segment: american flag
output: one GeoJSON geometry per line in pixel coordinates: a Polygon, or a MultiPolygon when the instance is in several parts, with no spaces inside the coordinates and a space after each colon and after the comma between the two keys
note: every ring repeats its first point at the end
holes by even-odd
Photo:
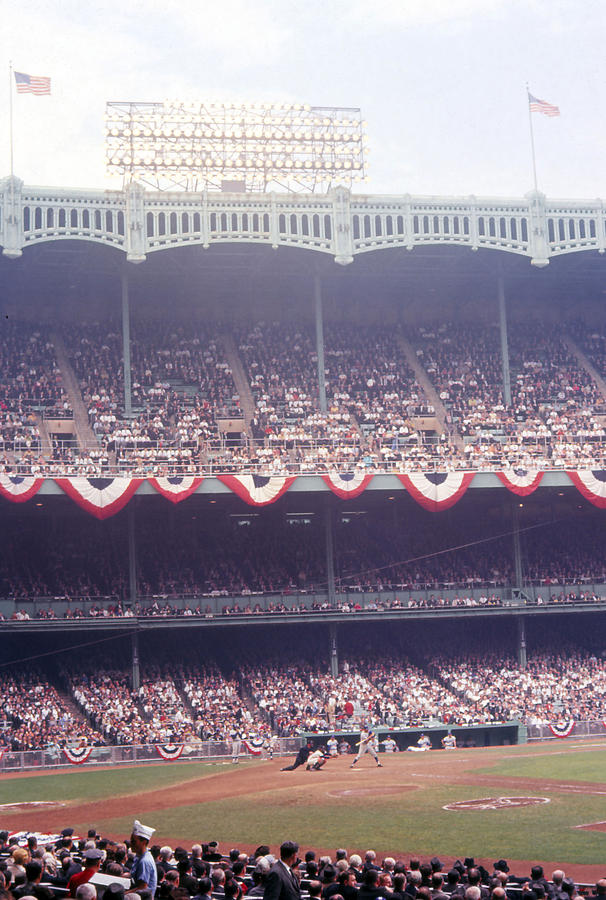
{"type": "Polygon", "coordinates": [[[27,74],[14,71],[17,93],[32,93],[38,95],[47,95],[51,93],[51,81],[49,77],[39,76],[34,76],[27,74]]]}
{"type": "Polygon", "coordinates": [[[550,117],[560,116],[560,111],[558,107],[544,100],[539,99],[528,93],[530,108],[530,112],[538,112],[550,117]]]}

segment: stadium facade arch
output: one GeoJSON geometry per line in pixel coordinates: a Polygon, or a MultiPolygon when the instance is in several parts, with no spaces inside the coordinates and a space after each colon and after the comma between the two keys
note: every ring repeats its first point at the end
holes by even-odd
{"type": "Polygon", "coordinates": [[[413,248],[431,245],[454,245],[476,250],[486,248],[524,256],[536,267],[546,267],[552,257],[593,249],[603,254],[606,247],[606,211],[601,200],[552,200],[536,190],[516,199],[465,197],[396,195],[355,195],[342,186],[325,195],[276,194],[180,193],[152,192],[133,182],[122,191],[101,191],[27,186],[13,175],[0,182],[0,240],[4,256],[17,259],[27,247],[51,241],[72,240],[93,242],[116,248],[132,263],[142,263],[148,254],[174,247],[243,243],[300,248],[331,256],[340,265],[350,265],[356,256],[387,248],[413,248]]]}

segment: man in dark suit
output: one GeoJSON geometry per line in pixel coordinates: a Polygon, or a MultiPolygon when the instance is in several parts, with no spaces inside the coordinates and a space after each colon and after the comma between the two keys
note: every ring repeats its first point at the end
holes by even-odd
{"type": "Polygon", "coordinates": [[[298,855],[299,846],[296,842],[284,841],[280,848],[280,858],[272,867],[269,873],[263,896],[264,900],[300,900],[300,886],[297,878],[293,871],[293,867],[298,864],[298,855]]]}

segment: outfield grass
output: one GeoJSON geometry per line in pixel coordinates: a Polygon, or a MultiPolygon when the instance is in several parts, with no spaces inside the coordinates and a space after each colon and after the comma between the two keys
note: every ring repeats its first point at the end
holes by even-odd
{"type": "MultiPolygon", "coordinates": [[[[2,803],[34,801],[57,801],[80,800],[84,802],[119,795],[148,792],[180,783],[187,780],[224,771],[223,763],[165,763],[155,765],[139,766],[127,768],[112,768],[111,771],[80,768],[74,771],[14,778],[2,775],[0,795],[2,803]]],[[[252,766],[256,763],[245,763],[252,766]]]]}
{"type": "Polygon", "coordinates": [[[606,783],[606,751],[601,750],[570,754],[564,751],[538,757],[530,757],[501,761],[496,765],[477,770],[484,773],[535,778],[548,778],[568,783],[570,781],[606,783]]]}

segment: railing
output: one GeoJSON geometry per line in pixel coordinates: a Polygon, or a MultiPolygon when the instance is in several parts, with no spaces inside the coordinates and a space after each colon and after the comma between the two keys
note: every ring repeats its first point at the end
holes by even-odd
{"type": "MultiPolygon", "coordinates": [[[[581,738],[582,737],[597,736],[606,737],[606,725],[601,721],[580,721],[575,723],[568,736],[581,738]]],[[[560,738],[553,733],[548,725],[530,725],[527,726],[527,736],[529,741],[539,741],[552,740],[556,741],[560,738]]]]}
{"type": "MultiPolygon", "coordinates": [[[[158,442],[141,440],[124,443],[101,437],[100,442],[81,443],[78,448],[72,448],[59,460],[36,460],[36,472],[50,477],[74,474],[112,476],[122,475],[159,476],[238,474],[281,475],[322,474],[345,468],[376,474],[453,471],[463,472],[496,471],[536,466],[543,471],[564,471],[577,468],[606,469],[606,440],[591,442],[592,452],[583,451],[588,442],[584,436],[566,446],[574,448],[575,456],[556,467],[546,464],[549,443],[522,444],[522,453],[512,452],[506,444],[500,448],[483,449],[479,457],[463,453],[448,441],[400,444],[392,453],[399,458],[385,459],[379,452],[366,449],[359,440],[311,439],[307,441],[267,439],[263,441],[247,440],[232,447],[224,441],[209,440],[198,443],[187,441],[158,442]],[[267,449],[279,451],[271,461],[253,459],[254,455],[267,449]],[[176,452],[184,452],[183,459],[170,458],[176,452]]],[[[3,440],[0,430],[0,449],[15,456],[4,464],[9,471],[21,475],[32,474],[32,461],[19,455],[25,451],[22,438],[3,440]]],[[[392,450],[391,440],[382,445],[392,450]]]]}
{"type": "MultiPolygon", "coordinates": [[[[88,766],[108,766],[138,764],[149,762],[162,762],[163,758],[156,744],[135,744],[131,745],[93,747],[84,765],[88,766]]],[[[58,768],[72,765],[63,749],[56,747],[44,749],[21,751],[6,750],[0,760],[0,772],[11,772],[41,768],[58,768]]],[[[231,757],[232,741],[203,741],[195,740],[184,744],[179,760],[184,761],[201,761],[231,757]]],[[[303,741],[300,737],[274,739],[273,755],[280,756],[296,753],[303,741]]],[[[242,746],[242,759],[249,755],[242,746]]],[[[269,751],[265,750],[262,754],[266,759],[269,751]]]]}
{"type": "Polygon", "coordinates": [[[513,585],[491,583],[489,588],[455,588],[450,586],[442,590],[433,585],[421,590],[395,585],[389,590],[350,590],[337,588],[337,601],[331,605],[326,591],[304,591],[239,594],[221,591],[187,595],[161,595],[141,597],[135,605],[120,602],[116,596],[73,599],[69,601],[64,597],[0,598],[0,613],[5,619],[2,625],[17,625],[23,621],[44,621],[45,625],[60,627],[67,621],[79,620],[87,622],[122,619],[135,625],[141,620],[157,618],[165,621],[176,618],[254,621],[259,615],[279,618],[310,615],[334,618],[335,614],[363,618],[390,612],[412,617],[426,609],[438,614],[456,611],[536,608],[541,609],[600,606],[606,602],[606,583],[554,585],[548,587],[524,586],[525,597],[515,596],[513,585]],[[555,601],[549,596],[552,591],[558,593],[555,601]]]}

